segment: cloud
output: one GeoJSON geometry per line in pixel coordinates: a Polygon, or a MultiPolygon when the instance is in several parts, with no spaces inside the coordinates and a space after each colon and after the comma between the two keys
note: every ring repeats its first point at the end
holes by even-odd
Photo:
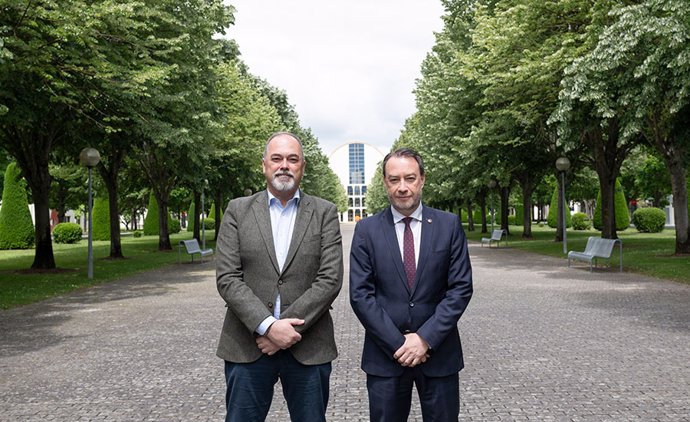
{"type": "Polygon", "coordinates": [[[252,72],[287,92],[290,102],[295,106],[303,125],[311,128],[318,138],[325,153],[329,154],[344,142],[355,140],[371,143],[383,151],[388,150],[399,134],[405,120],[415,111],[413,92],[415,80],[420,77],[420,64],[434,43],[434,33],[441,30],[443,9],[439,0],[318,1],[314,0],[287,1],[283,0],[236,0],[230,2],[236,9],[236,25],[228,30],[227,36],[238,41],[243,59],[252,72]]]}

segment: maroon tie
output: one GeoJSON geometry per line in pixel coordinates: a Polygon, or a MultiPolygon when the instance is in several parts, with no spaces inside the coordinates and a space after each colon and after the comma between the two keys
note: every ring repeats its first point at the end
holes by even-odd
{"type": "Polygon", "coordinates": [[[405,224],[403,248],[404,253],[403,259],[404,267],[407,277],[408,286],[411,288],[414,282],[416,271],[414,240],[413,234],[410,225],[412,218],[410,217],[406,217],[402,219],[405,224]]]}

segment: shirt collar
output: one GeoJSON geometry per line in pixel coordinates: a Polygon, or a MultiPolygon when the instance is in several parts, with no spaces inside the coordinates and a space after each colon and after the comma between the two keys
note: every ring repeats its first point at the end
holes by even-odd
{"type": "MultiPolygon", "coordinates": [[[[268,203],[270,208],[271,204],[275,203],[282,206],[280,200],[276,197],[267,189],[268,197],[268,203]]],[[[295,193],[291,199],[290,199],[286,205],[287,206],[292,201],[294,201],[295,205],[299,205],[298,204],[301,198],[300,193],[300,189],[297,189],[295,193]]]]}
{"type": "MultiPolygon", "coordinates": [[[[411,217],[415,220],[420,221],[422,220],[422,211],[423,207],[421,203],[421,201],[419,205],[417,208],[410,216],[411,217]]],[[[405,216],[399,212],[393,207],[391,206],[391,210],[393,218],[393,220],[395,224],[399,223],[405,216]]]]}

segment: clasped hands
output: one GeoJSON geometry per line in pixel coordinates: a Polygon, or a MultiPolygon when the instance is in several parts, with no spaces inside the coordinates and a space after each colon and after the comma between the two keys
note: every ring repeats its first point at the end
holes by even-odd
{"type": "Polygon", "coordinates": [[[422,339],[417,333],[409,333],[404,335],[405,341],[403,345],[395,352],[393,357],[404,367],[413,367],[425,362],[429,356],[428,352],[429,350],[429,346],[424,339],[422,339]]]}
{"type": "Polygon", "coordinates": [[[301,335],[295,330],[295,326],[299,326],[305,323],[304,319],[290,318],[276,320],[271,325],[265,334],[256,338],[256,343],[261,352],[265,354],[272,355],[281,350],[287,349],[302,339],[301,335]]]}

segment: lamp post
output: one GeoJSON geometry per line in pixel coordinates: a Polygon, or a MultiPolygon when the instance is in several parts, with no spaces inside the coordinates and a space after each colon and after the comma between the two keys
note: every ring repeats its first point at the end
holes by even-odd
{"type": "Polygon", "coordinates": [[[563,208],[562,209],[563,238],[563,253],[567,255],[567,232],[566,228],[567,224],[565,204],[565,173],[569,170],[570,166],[570,162],[568,158],[564,157],[561,157],[557,159],[555,164],[558,171],[561,172],[561,186],[562,198],[559,202],[559,209],[563,208]]]}
{"type": "Polygon", "coordinates": [[[493,190],[496,186],[496,182],[493,178],[488,182],[488,186],[490,189],[490,200],[491,220],[491,230],[493,234],[494,226],[494,217],[493,196],[493,190]]]}
{"type": "Polygon", "coordinates": [[[92,168],[98,164],[100,160],[100,155],[97,149],[86,147],[80,153],[80,163],[88,168],[88,200],[87,204],[88,226],[88,267],[87,274],[89,279],[93,279],[93,260],[92,237],[92,181],[91,172],[92,168]]]}
{"type": "Polygon", "coordinates": [[[204,203],[205,197],[205,189],[207,188],[208,182],[205,178],[203,184],[201,195],[201,212],[202,210],[201,219],[201,228],[202,246],[202,250],[205,250],[205,207],[204,203]]]}

